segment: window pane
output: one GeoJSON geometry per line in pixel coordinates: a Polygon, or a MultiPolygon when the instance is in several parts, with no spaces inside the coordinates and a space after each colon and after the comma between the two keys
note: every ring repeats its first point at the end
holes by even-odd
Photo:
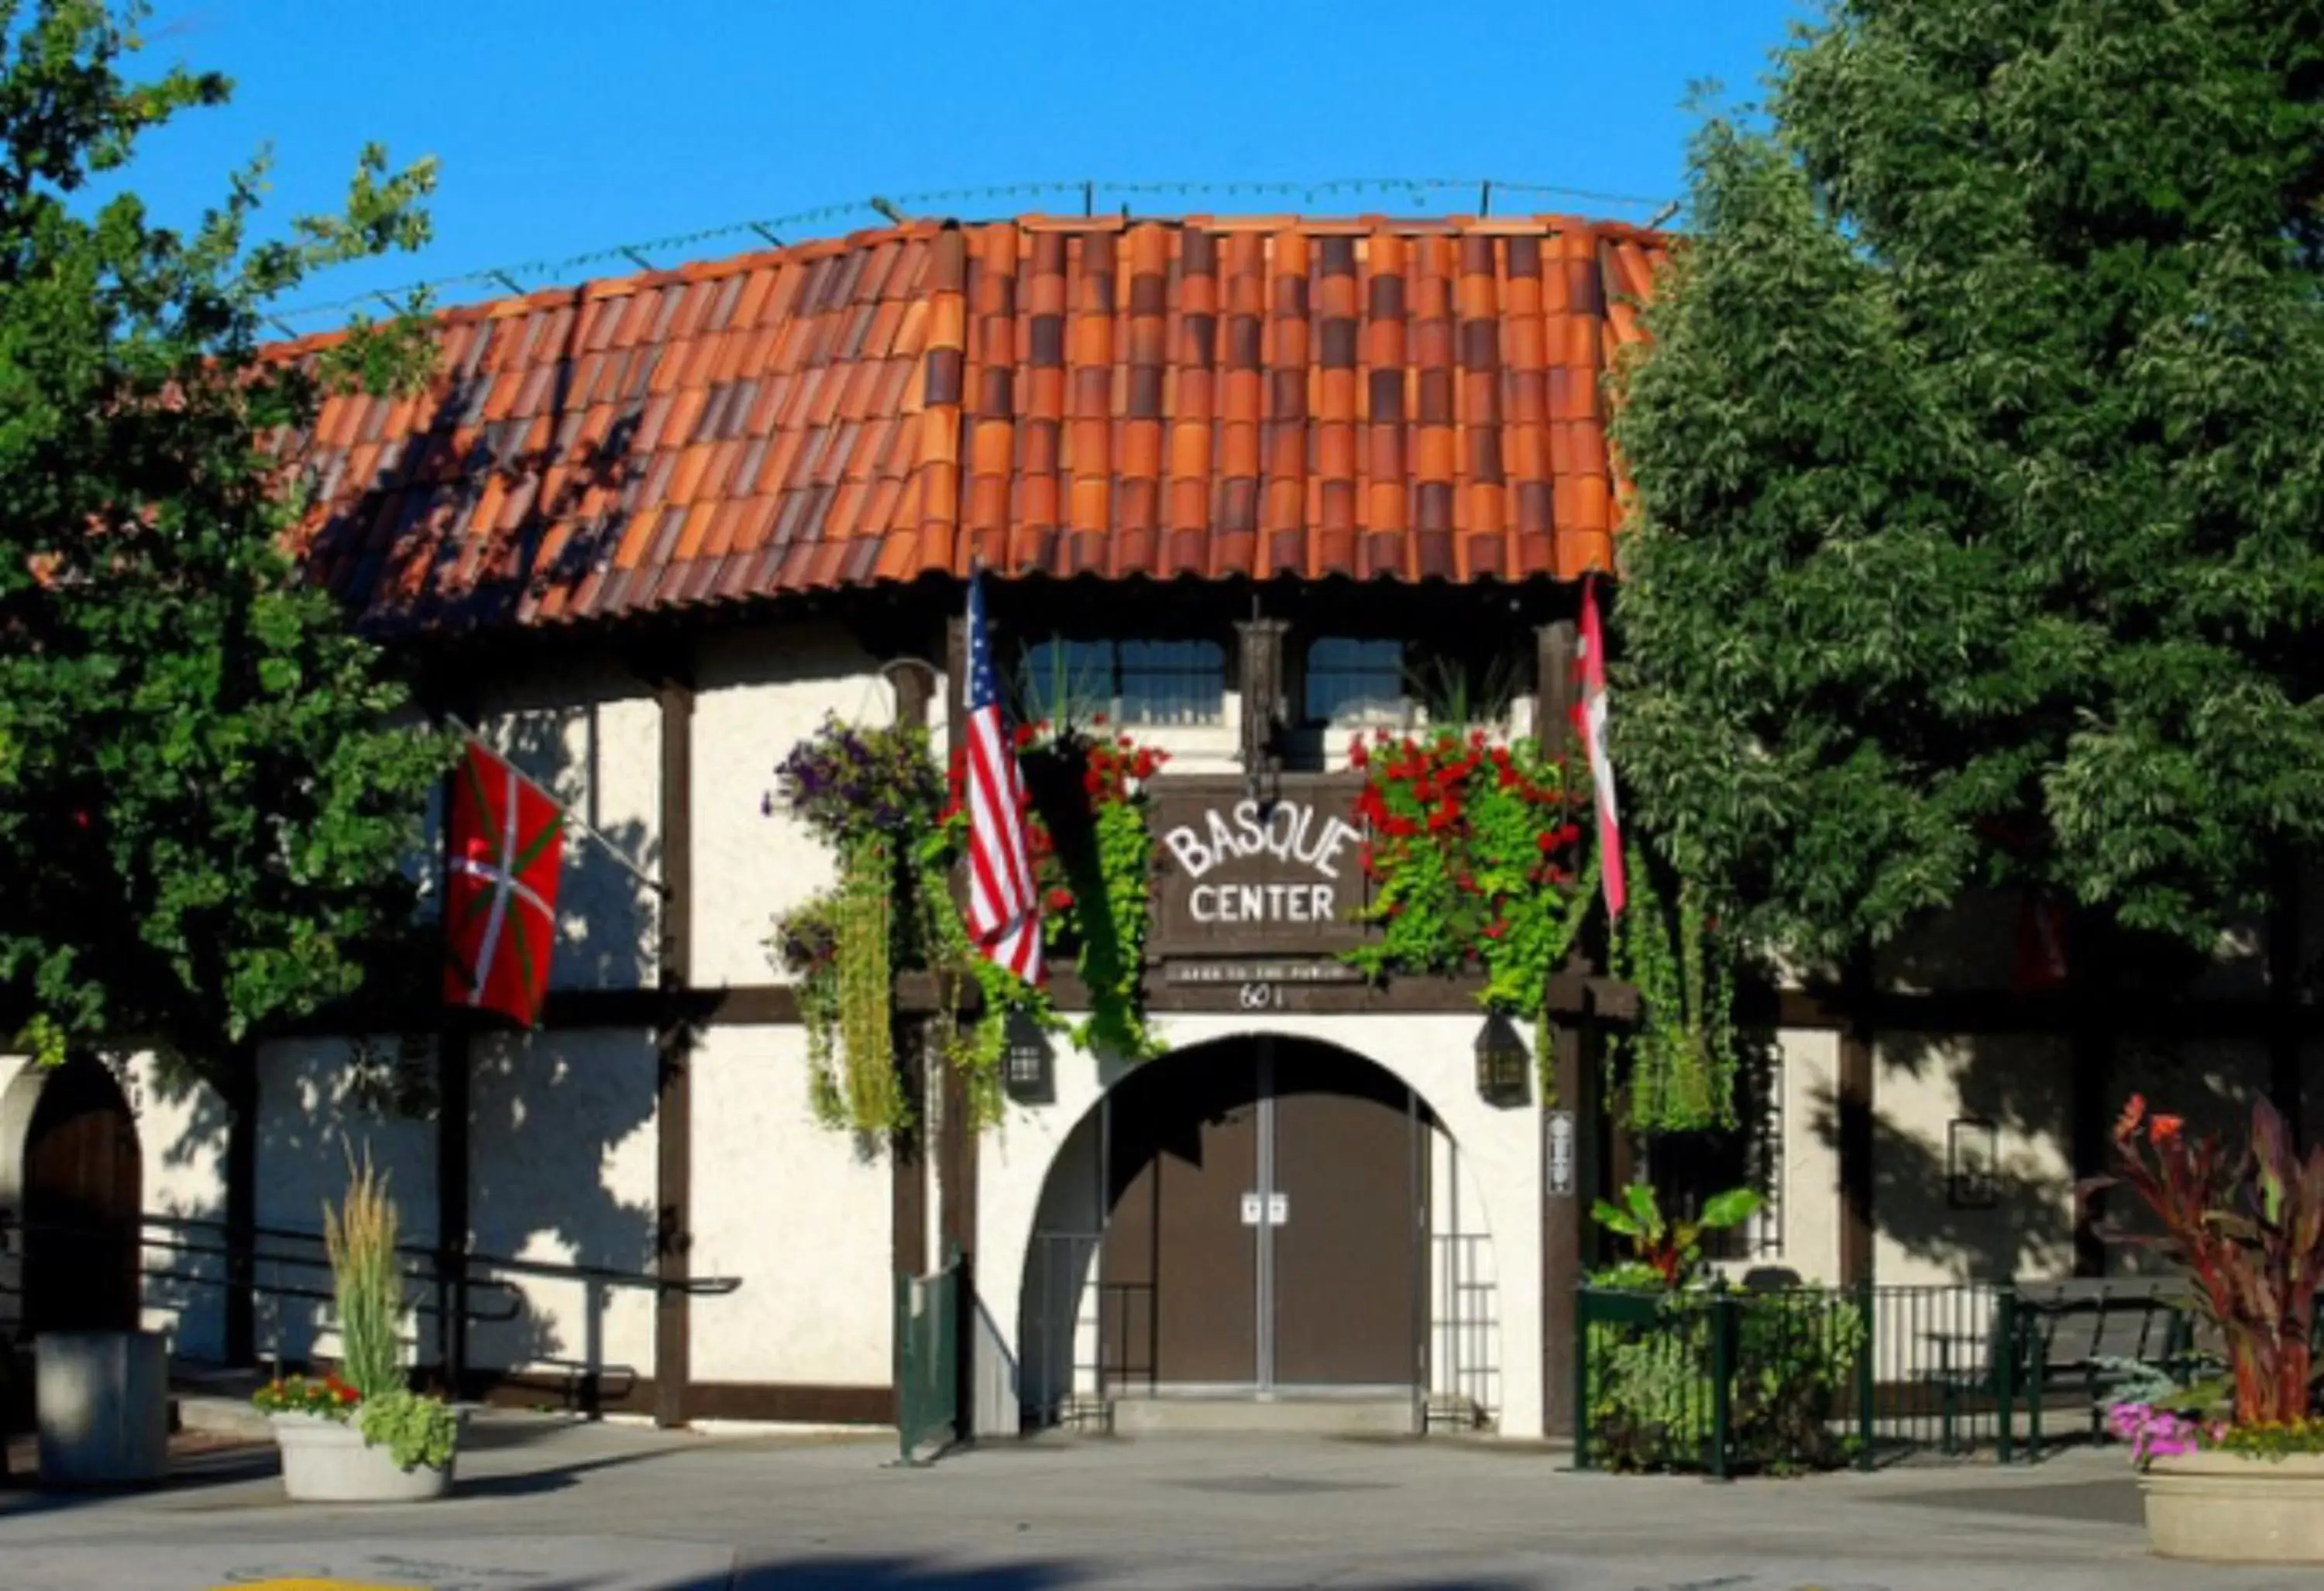
{"type": "Polygon", "coordinates": [[[1027,719],[1086,723],[1093,716],[1113,711],[1113,643],[1102,641],[1044,641],[1027,649],[1021,669],[1021,692],[1027,719]]]}
{"type": "Polygon", "coordinates": [[[1224,652],[1218,643],[1203,640],[1123,641],[1119,648],[1119,716],[1125,722],[1162,725],[1216,724],[1223,719],[1224,652]]]}
{"type": "Polygon", "coordinates": [[[1401,723],[1406,715],[1401,641],[1326,637],[1313,643],[1307,654],[1305,679],[1305,717],[1311,723],[1401,723]]]}

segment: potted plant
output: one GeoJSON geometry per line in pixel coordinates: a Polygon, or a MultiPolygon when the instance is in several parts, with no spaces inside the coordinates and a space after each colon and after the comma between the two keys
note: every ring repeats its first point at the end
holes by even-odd
{"type": "Polygon", "coordinates": [[[2157,1250],[2185,1269],[2205,1330],[2200,1345],[2218,1372],[2148,1401],[2120,1402],[2109,1413],[2114,1430],[2134,1441],[2134,1459],[2142,1467],[2150,1541],[2163,1556],[2222,1561],[2324,1563],[2324,1421],[2314,1413],[2313,1332],[2317,1289],[2324,1281],[2324,1146],[2301,1158],[2280,1114],[2264,1098],[2254,1104],[2248,1145],[2231,1154],[2215,1135],[2194,1136],[2173,1115],[2148,1113],[2144,1099],[2134,1096],[2113,1132],[2120,1173],[2083,1184],[2083,1197],[2115,1184],[2132,1188],[2153,1219],[2155,1230],[2101,1229],[2110,1240],[2157,1250]]]}
{"type": "Polygon", "coordinates": [[[409,1502],[440,1497],[451,1484],[464,1415],[441,1400],[413,1393],[405,1384],[397,1332],[402,1308],[401,1277],[397,1252],[398,1217],[383,1173],[375,1173],[367,1157],[358,1164],[350,1158],[350,1182],[341,1208],[325,1207],[325,1234],[342,1339],[341,1366],[322,1377],[280,1376],[258,1392],[254,1402],[269,1416],[281,1456],[286,1492],[294,1502],[409,1502]]]}

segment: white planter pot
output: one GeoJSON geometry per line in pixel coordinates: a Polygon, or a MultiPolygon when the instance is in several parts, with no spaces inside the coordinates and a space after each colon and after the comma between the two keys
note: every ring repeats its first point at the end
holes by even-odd
{"type": "Polygon", "coordinates": [[[168,1412],[165,1338],[159,1332],[92,1330],[42,1333],[35,1341],[35,1386],[41,1476],[45,1485],[64,1485],[136,1484],[161,1480],[166,1469],[168,1412]]]}
{"type": "Polygon", "coordinates": [[[2230,1453],[2205,1452],[2153,1459],[2142,1483],[2150,1541],[2157,1555],[2218,1562],[2324,1564],[2324,1455],[2295,1455],[2274,1460],[2230,1453]]]}
{"type": "MultiPolygon", "coordinates": [[[[305,1413],[275,1413],[269,1416],[280,1450],[286,1494],[294,1502],[405,1503],[432,1500],[447,1494],[453,1481],[457,1451],[441,1470],[420,1465],[408,1471],[398,1467],[388,1447],[366,1445],[358,1423],[352,1421],[344,1423],[305,1413]]],[[[466,1412],[458,1416],[465,1431],[466,1412]]]]}

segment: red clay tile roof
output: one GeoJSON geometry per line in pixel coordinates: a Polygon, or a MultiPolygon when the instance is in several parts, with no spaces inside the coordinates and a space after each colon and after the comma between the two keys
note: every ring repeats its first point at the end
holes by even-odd
{"type": "Polygon", "coordinates": [[[1665,245],[1655,233],[1565,217],[1416,222],[1191,218],[1172,222],[1034,219],[965,225],[929,222],[456,309],[441,317],[443,362],[432,387],[416,398],[332,397],[310,433],[284,440],[318,487],[301,551],[318,577],[373,622],[537,624],[986,568],[1003,574],[1480,580],[1572,576],[1609,563],[1613,519],[1600,382],[1611,350],[1638,337],[1634,309],[1665,245]]]}

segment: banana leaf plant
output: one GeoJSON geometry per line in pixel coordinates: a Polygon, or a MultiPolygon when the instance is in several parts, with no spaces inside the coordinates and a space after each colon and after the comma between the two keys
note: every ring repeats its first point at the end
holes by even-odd
{"type": "Polygon", "coordinates": [[[2143,1097],[2133,1096],[2113,1130],[2119,1174],[2089,1179],[2077,1189],[2083,1202],[2109,1187],[2128,1186],[2150,1212],[2159,1230],[2136,1231],[2110,1221],[2098,1226],[2099,1236],[2113,1243],[2158,1251],[2187,1270],[2198,1307],[2214,1329],[2228,1370],[2227,1384],[2211,1390],[2231,1396],[2232,1421],[2238,1426],[2293,1423],[2307,1418],[2316,1376],[2312,1348],[2318,1289],[2324,1284],[2324,1145],[2300,1156],[2282,1115],[2264,1098],[2254,1104],[2248,1145],[2232,1153],[2215,1134],[2190,1135],[2178,1116],[2149,1113],[2143,1097]]]}
{"type": "Polygon", "coordinates": [[[1600,1200],[1593,1204],[1592,1216],[1600,1227],[1630,1243],[1633,1259],[1604,1280],[1622,1284],[1634,1278],[1644,1282],[1647,1272],[1665,1288],[1679,1288],[1695,1274],[1702,1263],[1703,1236],[1741,1224],[1760,1208],[1760,1194],[1748,1188],[1731,1189],[1706,1199],[1701,1215],[1692,1219],[1669,1220],[1661,1209],[1652,1187],[1634,1182],[1621,1190],[1619,1202],[1600,1200]]]}

